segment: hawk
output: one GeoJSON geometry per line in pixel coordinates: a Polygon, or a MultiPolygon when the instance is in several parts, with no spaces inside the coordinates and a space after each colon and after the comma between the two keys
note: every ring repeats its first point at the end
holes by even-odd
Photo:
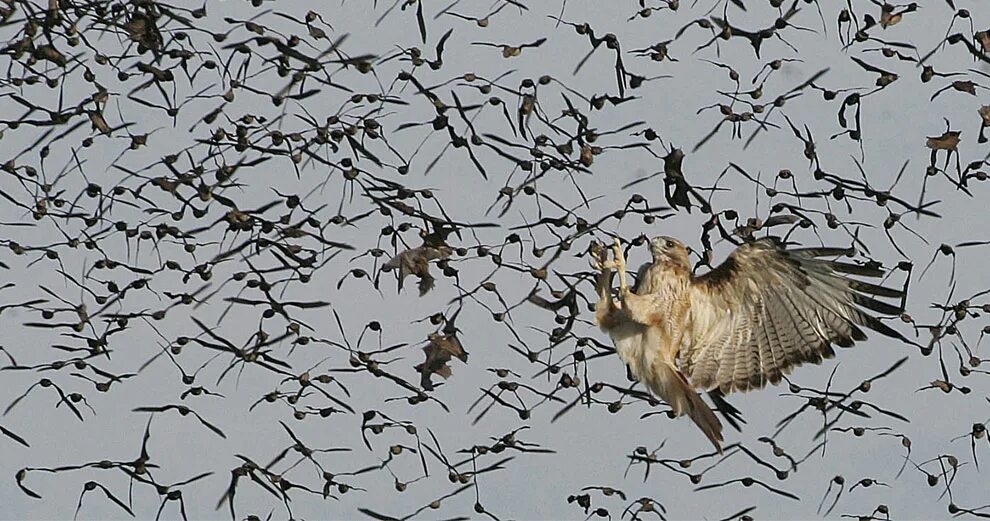
{"type": "Polygon", "coordinates": [[[906,338],[869,313],[896,315],[902,312],[903,291],[853,279],[849,275],[880,277],[884,272],[875,266],[828,260],[852,252],[848,249],[823,247],[786,250],[776,238],[764,238],[741,245],[718,267],[701,276],[693,275],[686,246],[675,238],[660,236],[649,241],[653,262],[640,268],[634,290],[626,282],[626,262],[618,238],[613,247],[613,261],[601,245],[593,244],[591,264],[598,272],[596,322],[612,338],[618,354],[634,377],[669,404],[676,416],[688,415],[721,453],[722,424],[698,394],[699,390],[720,390],[722,394],[764,388],[767,383],[776,384],[795,367],[833,357],[833,344],[846,348],[867,338],[862,327],[908,342],[906,338]],[[618,299],[611,295],[614,274],[619,274],[618,299]],[[899,299],[896,306],[877,298],[899,299]]]}

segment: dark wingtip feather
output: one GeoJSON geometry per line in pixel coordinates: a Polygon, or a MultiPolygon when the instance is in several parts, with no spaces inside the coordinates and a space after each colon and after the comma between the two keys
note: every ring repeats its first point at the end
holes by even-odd
{"type": "Polygon", "coordinates": [[[792,253],[811,258],[830,257],[834,257],[843,256],[855,253],[854,248],[822,247],[810,247],[808,248],[800,248],[789,250],[792,253]]]}
{"type": "Polygon", "coordinates": [[[904,295],[904,290],[898,289],[890,288],[862,281],[854,280],[849,280],[850,288],[864,293],[868,293],[876,296],[892,298],[902,298],[904,295]]]}
{"type": "Polygon", "coordinates": [[[854,340],[850,336],[846,336],[837,336],[834,340],[835,344],[841,347],[846,348],[854,346],[854,340]]]}
{"type": "Polygon", "coordinates": [[[740,424],[745,424],[746,421],[741,412],[734,406],[726,401],[723,395],[718,390],[714,390],[707,393],[715,406],[716,411],[720,413],[727,423],[741,433],[741,428],[740,424]]]}
{"type": "Polygon", "coordinates": [[[881,269],[873,266],[833,261],[829,261],[825,264],[835,272],[868,277],[879,277],[883,276],[885,272],[881,269]]]}
{"type": "MultiPolygon", "coordinates": [[[[852,332],[852,339],[855,341],[862,341],[867,339],[866,333],[861,329],[855,325],[850,323],[850,325],[852,332]]],[[[843,347],[848,347],[847,345],[843,347]]]]}
{"type": "Polygon", "coordinates": [[[895,306],[860,294],[853,294],[852,297],[855,303],[865,308],[887,315],[898,315],[903,311],[899,306],[895,306]]]}
{"type": "Polygon", "coordinates": [[[885,336],[897,339],[910,344],[914,344],[902,334],[888,326],[876,318],[868,315],[863,315],[863,325],[885,336]]]}

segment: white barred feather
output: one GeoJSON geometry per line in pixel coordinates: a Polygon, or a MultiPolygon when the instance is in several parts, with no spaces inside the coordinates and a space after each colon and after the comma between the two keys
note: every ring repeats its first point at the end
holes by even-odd
{"type": "Polygon", "coordinates": [[[846,278],[845,273],[879,276],[881,270],[816,258],[822,256],[836,256],[846,251],[834,248],[818,248],[786,251],[773,239],[762,239],[739,247],[723,264],[706,275],[692,278],[686,297],[690,299],[689,332],[679,347],[679,365],[697,389],[719,389],[724,393],[761,388],[768,383],[776,383],[795,367],[809,362],[817,364],[835,355],[831,344],[847,347],[866,338],[861,326],[903,339],[897,332],[884,325],[863,308],[889,314],[899,312],[899,307],[874,299],[878,297],[901,298],[901,291],[846,278]]]}

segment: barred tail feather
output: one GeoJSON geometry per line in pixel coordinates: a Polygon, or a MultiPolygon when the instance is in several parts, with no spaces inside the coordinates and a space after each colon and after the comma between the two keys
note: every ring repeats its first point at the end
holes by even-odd
{"type": "Polygon", "coordinates": [[[722,434],[722,424],[709,406],[705,403],[679,370],[675,366],[663,362],[655,364],[653,377],[649,383],[652,390],[669,404],[677,416],[688,415],[706,436],[720,453],[722,453],[721,445],[724,440],[722,434]]]}

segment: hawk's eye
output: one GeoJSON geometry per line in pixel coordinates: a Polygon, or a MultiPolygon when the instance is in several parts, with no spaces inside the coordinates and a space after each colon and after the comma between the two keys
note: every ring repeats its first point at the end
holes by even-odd
{"type": "Polygon", "coordinates": [[[668,240],[665,243],[665,247],[668,248],[672,248],[674,247],[674,243],[672,241],[668,240]]]}

